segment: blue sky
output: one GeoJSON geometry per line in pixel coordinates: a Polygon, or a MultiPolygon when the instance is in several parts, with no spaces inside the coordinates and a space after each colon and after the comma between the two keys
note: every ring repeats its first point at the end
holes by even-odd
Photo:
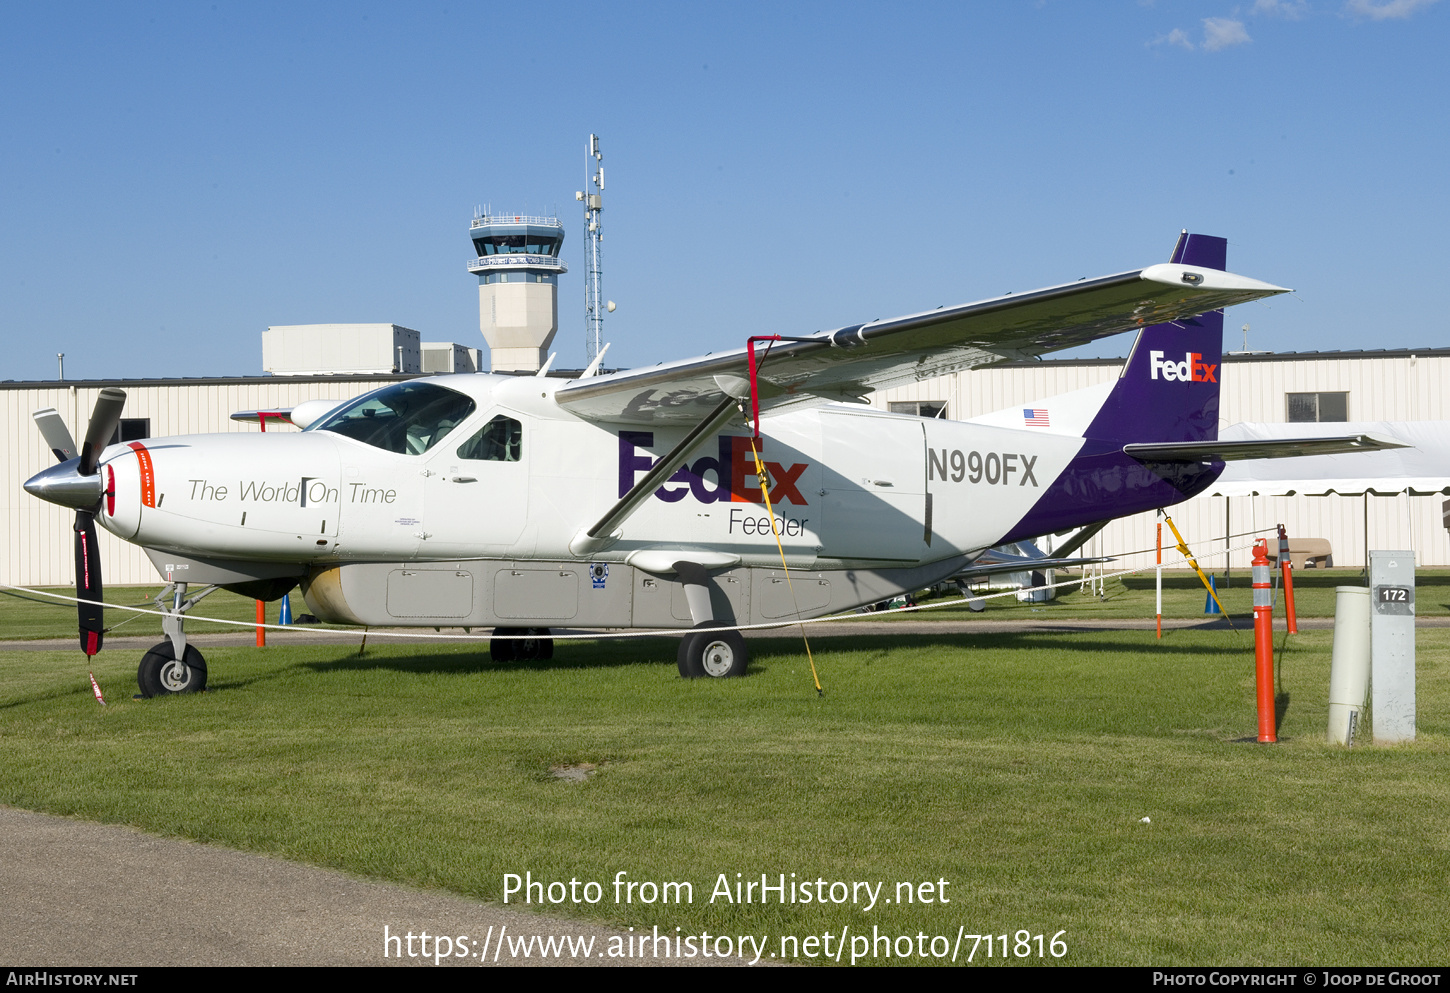
{"type": "MultiPolygon", "coordinates": [[[[737,346],[751,333],[800,333],[1115,272],[1165,260],[1180,227],[1230,238],[1230,269],[1297,289],[1297,295],[1231,310],[1229,344],[1251,323],[1250,347],[1290,350],[1450,345],[1434,294],[1445,279],[1450,78],[1443,69],[1450,4],[1431,0],[1288,0],[903,4],[608,3],[279,4],[222,1],[180,4],[10,4],[0,9],[0,329],[6,344],[0,379],[52,378],[63,350],[68,378],[259,374],[266,325],[334,321],[403,323],[434,339],[482,346],[466,228],[475,206],[562,215],[570,272],[560,283],[559,366],[583,364],[583,258],[579,204],[587,134],[600,133],[606,159],[604,294],[619,304],[605,324],[611,364],[636,365],[737,346]]],[[[1096,353],[1122,354],[1116,338],[1096,353]]]]}

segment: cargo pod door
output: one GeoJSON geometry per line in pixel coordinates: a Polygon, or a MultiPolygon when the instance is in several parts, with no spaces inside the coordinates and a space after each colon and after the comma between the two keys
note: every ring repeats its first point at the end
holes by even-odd
{"type": "Polygon", "coordinates": [[[925,436],[919,419],[832,410],[822,412],[824,529],[822,557],[901,564],[918,562],[927,548],[926,539],[925,436]]]}
{"type": "Polygon", "coordinates": [[[428,559],[490,557],[508,555],[524,535],[528,511],[529,479],[527,460],[531,441],[523,418],[512,411],[495,409],[442,442],[427,463],[424,538],[419,552],[428,559]]]}

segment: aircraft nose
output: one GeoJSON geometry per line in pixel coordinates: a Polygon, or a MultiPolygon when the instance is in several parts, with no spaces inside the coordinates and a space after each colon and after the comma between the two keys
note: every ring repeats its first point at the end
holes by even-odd
{"type": "Polygon", "coordinates": [[[78,473],[80,458],[75,458],[51,467],[33,476],[23,484],[23,488],[31,495],[51,503],[79,510],[85,510],[94,507],[100,500],[104,492],[104,482],[100,472],[88,476],[78,473]]]}

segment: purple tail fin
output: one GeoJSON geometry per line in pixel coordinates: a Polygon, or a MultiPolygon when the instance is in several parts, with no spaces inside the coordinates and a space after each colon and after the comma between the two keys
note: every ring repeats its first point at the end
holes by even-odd
{"type": "MultiPolygon", "coordinates": [[[[1217,439],[1223,331],[1223,313],[1220,309],[1192,319],[1146,327],[1139,334],[1117,384],[1085,433],[1086,438],[1121,443],[1217,439]]],[[[1170,262],[1220,270],[1226,267],[1226,238],[1184,233],[1180,237],[1170,262]]]]}
{"type": "MultiPolygon", "coordinates": [[[[1222,471],[1223,463],[1145,464],[1122,453],[1124,443],[1217,439],[1223,316],[1221,309],[1192,319],[1146,327],[1140,332],[1118,381],[1084,433],[1084,447],[1004,540],[1010,542],[1174,504],[1207,489],[1222,471]]],[[[1222,270],[1225,266],[1226,239],[1183,233],[1174,251],[1171,263],[1222,270]]]]}

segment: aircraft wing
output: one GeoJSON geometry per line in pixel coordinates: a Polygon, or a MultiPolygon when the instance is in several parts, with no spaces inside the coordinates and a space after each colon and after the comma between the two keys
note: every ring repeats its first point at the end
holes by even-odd
{"type": "Polygon", "coordinates": [[[1359,434],[1333,437],[1293,438],[1232,441],[1223,440],[1167,443],[1139,443],[1124,445],[1124,453],[1142,462],[1198,462],[1280,458],[1343,454],[1411,447],[1400,442],[1370,434],[1359,434]]]}
{"type": "MultiPolygon", "coordinates": [[[[818,333],[805,340],[772,343],[768,358],[759,364],[758,395],[763,411],[802,402],[859,401],[872,391],[996,362],[1027,357],[1281,293],[1287,289],[1231,273],[1180,263],[1166,263],[1120,274],[818,333]]],[[[699,422],[727,396],[749,396],[747,350],[739,350],[573,381],[556,392],[557,403],[579,416],[594,421],[646,424],[699,422]]],[[[757,345],[758,360],[765,346],[757,345]]]]}

